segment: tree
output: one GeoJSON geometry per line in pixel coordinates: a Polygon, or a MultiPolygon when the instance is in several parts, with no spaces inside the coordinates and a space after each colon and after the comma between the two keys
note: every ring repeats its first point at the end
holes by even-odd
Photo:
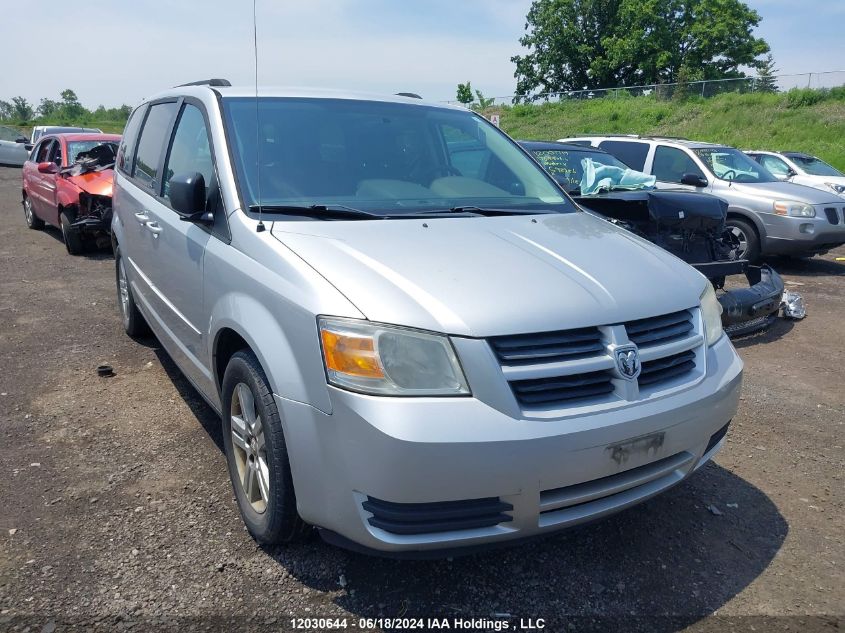
{"type": "Polygon", "coordinates": [[[471,82],[467,82],[466,84],[458,84],[457,91],[457,98],[458,102],[467,106],[472,103],[474,99],[471,86],[471,82]]]}
{"type": "Polygon", "coordinates": [[[76,94],[72,89],[65,89],[60,94],[62,102],[59,114],[62,118],[73,121],[78,119],[88,112],[80,103],[76,94]]]}
{"type": "Polygon", "coordinates": [[[769,53],[760,67],[758,71],[758,78],[755,85],[755,90],[761,92],[774,93],[778,91],[778,86],[775,73],[780,72],[775,67],[775,63],[772,54],[769,53]]]}
{"type": "Polygon", "coordinates": [[[56,113],[60,106],[60,104],[52,99],[42,98],[38,107],[37,108],[37,112],[40,117],[46,118],[56,113]]]}
{"type": "Polygon", "coordinates": [[[527,16],[526,34],[519,42],[528,49],[528,54],[512,58],[516,66],[517,100],[535,98],[537,93],[675,82],[684,68],[687,81],[741,77],[740,66],[758,67],[764,62],[758,58],[769,51],[768,43],[752,34],[761,17],[741,0],[535,0],[527,16]]]}
{"type": "Polygon", "coordinates": [[[615,85],[617,78],[606,62],[607,53],[602,42],[613,35],[618,27],[619,8],[623,0],[534,0],[526,18],[526,34],[520,40],[520,44],[529,51],[526,55],[514,57],[510,60],[516,64],[517,95],[524,98],[536,92],[545,93],[615,85]]]}
{"type": "Polygon", "coordinates": [[[7,120],[11,118],[13,113],[13,109],[11,104],[6,101],[0,100],[0,120],[7,120]]]}
{"type": "Polygon", "coordinates": [[[483,94],[480,90],[476,90],[475,92],[477,100],[477,105],[476,107],[478,111],[482,111],[492,106],[495,102],[495,98],[485,98],[483,94]]]}
{"type": "Polygon", "coordinates": [[[20,121],[27,121],[32,119],[34,115],[33,108],[25,98],[20,96],[12,97],[12,108],[11,117],[20,121]]]}

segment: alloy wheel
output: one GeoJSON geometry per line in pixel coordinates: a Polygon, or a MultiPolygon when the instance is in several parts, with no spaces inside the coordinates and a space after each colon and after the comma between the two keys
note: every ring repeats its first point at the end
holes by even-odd
{"type": "Polygon", "coordinates": [[[33,213],[30,200],[26,196],[24,200],[24,205],[25,217],[28,225],[33,225],[33,213]]]}
{"type": "Polygon", "coordinates": [[[737,251],[736,253],[737,259],[744,259],[748,251],[748,244],[749,240],[748,237],[742,229],[736,226],[728,226],[727,231],[736,239],[737,245],[737,251]]]}
{"type": "Polygon", "coordinates": [[[265,512],[270,495],[269,470],[267,460],[267,451],[263,423],[258,413],[252,391],[246,383],[238,383],[233,392],[230,412],[233,453],[238,473],[238,478],[246,500],[259,515],[265,512]]]}

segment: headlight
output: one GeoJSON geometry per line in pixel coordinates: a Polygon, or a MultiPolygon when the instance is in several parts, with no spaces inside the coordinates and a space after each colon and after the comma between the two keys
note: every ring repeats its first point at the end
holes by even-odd
{"type": "Polygon", "coordinates": [[[774,201],[774,212],[779,215],[785,216],[811,218],[816,216],[815,209],[810,205],[796,201],[779,201],[774,201]]]}
{"type": "Polygon", "coordinates": [[[845,185],[835,183],[827,182],[824,184],[829,187],[836,192],[836,193],[841,194],[845,193],[845,185]]]}
{"type": "Polygon", "coordinates": [[[716,297],[712,284],[708,281],[706,286],[700,297],[701,310],[704,324],[706,342],[709,347],[717,342],[723,334],[722,319],[721,321],[722,307],[716,297]]]}
{"type": "Polygon", "coordinates": [[[335,386],[368,394],[397,396],[468,395],[470,391],[451,343],[446,336],[399,327],[377,324],[351,319],[319,318],[318,323],[328,381],[335,386]]]}

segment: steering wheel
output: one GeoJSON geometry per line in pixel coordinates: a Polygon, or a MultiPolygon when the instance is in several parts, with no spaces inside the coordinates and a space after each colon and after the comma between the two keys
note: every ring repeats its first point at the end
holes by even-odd
{"type": "Polygon", "coordinates": [[[721,177],[725,180],[733,180],[736,178],[737,174],[735,170],[731,169],[724,171],[721,177]],[[728,175],[731,174],[731,176],[728,175]]]}

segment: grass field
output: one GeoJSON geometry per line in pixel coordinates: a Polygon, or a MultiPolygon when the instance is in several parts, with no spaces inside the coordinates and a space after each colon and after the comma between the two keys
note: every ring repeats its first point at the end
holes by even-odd
{"type": "Polygon", "coordinates": [[[501,127],[514,138],[530,140],[550,140],[587,133],[606,133],[674,136],[726,144],[744,149],[762,149],[806,152],[818,156],[845,172],[845,87],[828,90],[798,90],[777,94],[743,94],[729,93],[706,99],[694,98],[681,102],[659,100],[653,97],[622,97],[493,108],[487,113],[498,112],[501,116],[501,127]]]}

